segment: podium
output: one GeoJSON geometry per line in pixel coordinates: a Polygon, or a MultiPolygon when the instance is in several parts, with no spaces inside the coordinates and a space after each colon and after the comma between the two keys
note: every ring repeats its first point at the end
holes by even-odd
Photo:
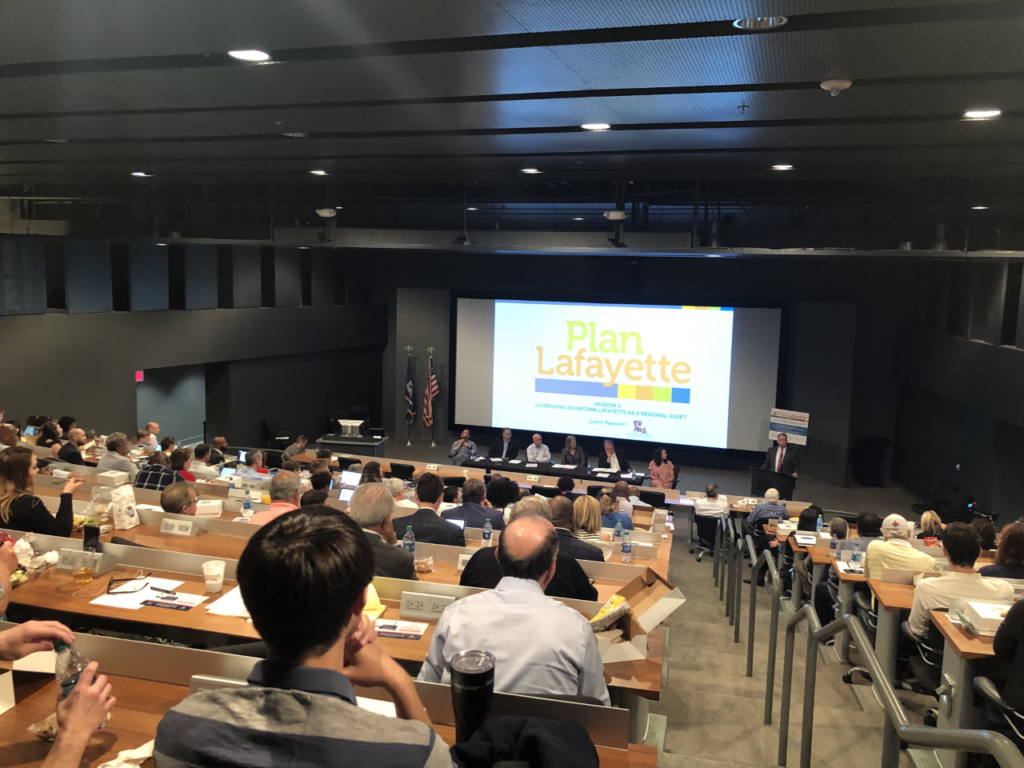
{"type": "Polygon", "coordinates": [[[754,497],[763,497],[769,488],[775,488],[779,493],[781,500],[792,500],[796,480],[791,476],[768,470],[764,470],[757,467],[750,467],[751,479],[751,488],[750,495],[754,497]]]}

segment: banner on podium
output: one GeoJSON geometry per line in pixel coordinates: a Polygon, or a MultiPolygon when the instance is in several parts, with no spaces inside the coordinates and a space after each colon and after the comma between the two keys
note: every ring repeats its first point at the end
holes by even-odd
{"type": "Polygon", "coordinates": [[[769,439],[774,442],[780,434],[786,434],[789,442],[798,445],[806,445],[809,419],[809,413],[792,411],[783,409],[772,409],[769,428],[769,439]]]}

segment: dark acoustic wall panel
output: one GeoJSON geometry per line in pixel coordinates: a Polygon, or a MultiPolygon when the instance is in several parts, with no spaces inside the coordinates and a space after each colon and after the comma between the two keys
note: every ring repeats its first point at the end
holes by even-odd
{"type": "Polygon", "coordinates": [[[218,305],[218,261],[217,246],[212,245],[190,244],[185,247],[185,308],[190,310],[201,309],[215,309],[218,305]]]}
{"type": "Polygon", "coordinates": [[[260,248],[256,246],[233,246],[232,251],[232,271],[233,293],[232,304],[233,308],[252,308],[261,306],[262,293],[261,264],[260,248]]]}
{"type": "Polygon", "coordinates": [[[110,243],[105,241],[66,240],[64,244],[64,265],[67,293],[67,309],[69,314],[104,312],[111,312],[113,308],[111,281],[111,256],[110,243]]]}
{"type": "Polygon", "coordinates": [[[46,266],[43,241],[38,238],[8,237],[0,237],[0,314],[34,314],[46,312],[46,266]]]}
{"type": "Polygon", "coordinates": [[[335,304],[335,287],[337,255],[333,249],[316,249],[311,252],[311,306],[326,306],[335,304]]]}
{"type": "Polygon", "coordinates": [[[151,243],[131,243],[129,247],[130,271],[131,311],[167,310],[169,305],[168,258],[168,248],[151,243]]]}
{"type": "Polygon", "coordinates": [[[46,289],[46,307],[50,310],[67,311],[67,292],[64,262],[63,241],[47,237],[44,244],[46,289]]]}
{"type": "Polygon", "coordinates": [[[274,307],[292,307],[301,306],[301,269],[300,254],[305,252],[292,248],[277,248],[274,253],[274,307]]]}

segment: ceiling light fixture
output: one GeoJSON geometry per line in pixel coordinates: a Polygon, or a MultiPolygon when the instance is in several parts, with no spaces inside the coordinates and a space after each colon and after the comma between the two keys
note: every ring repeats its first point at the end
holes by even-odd
{"type": "Polygon", "coordinates": [[[581,128],[585,130],[598,132],[602,131],[606,131],[610,129],[610,124],[604,123],[589,123],[581,125],[581,128]]]}
{"type": "Polygon", "coordinates": [[[584,217],[574,217],[573,220],[576,221],[583,221],[584,219],[584,217]]]}
{"type": "Polygon", "coordinates": [[[130,173],[134,177],[144,178],[148,178],[153,175],[140,171],[136,171],[130,173]]]}
{"type": "Polygon", "coordinates": [[[987,206],[982,206],[978,205],[980,206],[974,206],[973,205],[972,210],[987,210],[990,208],[987,206]]]}
{"type": "Polygon", "coordinates": [[[793,169],[793,166],[788,164],[777,164],[772,166],[772,169],[778,171],[788,171],[793,169]]]}
{"type": "Polygon", "coordinates": [[[539,174],[543,172],[535,168],[523,168],[520,172],[527,174],[539,174]]]}
{"type": "Polygon", "coordinates": [[[57,144],[65,144],[70,141],[66,139],[46,139],[44,140],[46,143],[57,144]]]}
{"type": "Polygon", "coordinates": [[[969,110],[964,113],[964,118],[975,120],[982,120],[995,118],[1001,115],[1001,110],[997,109],[977,109],[973,110],[969,110]]]}
{"type": "Polygon", "coordinates": [[[311,170],[309,173],[313,175],[320,176],[325,176],[329,174],[324,170],[320,169],[314,169],[316,170],[311,170]]]}
{"type": "Polygon", "coordinates": [[[166,247],[167,245],[168,244],[161,242],[154,244],[159,247],[166,247]]]}
{"type": "Polygon", "coordinates": [[[245,49],[229,51],[228,55],[233,58],[241,61],[250,62],[264,62],[271,58],[269,54],[263,51],[255,49],[245,49]]]}
{"type": "Polygon", "coordinates": [[[475,207],[469,207],[464,210],[469,211],[476,211],[479,209],[475,207]]]}
{"type": "Polygon", "coordinates": [[[751,17],[738,19],[733,22],[733,26],[737,29],[744,31],[764,31],[776,29],[788,23],[788,18],[784,16],[767,16],[763,17],[751,17]]]}
{"type": "Polygon", "coordinates": [[[819,84],[822,89],[827,91],[833,96],[837,96],[844,91],[850,88],[853,83],[847,79],[831,79],[823,81],[819,84]]]}
{"type": "Polygon", "coordinates": [[[343,206],[336,206],[336,210],[342,210],[343,208],[343,206]]]}
{"type": "Polygon", "coordinates": [[[307,134],[303,132],[285,132],[281,134],[286,137],[293,138],[306,138],[307,134]]]}

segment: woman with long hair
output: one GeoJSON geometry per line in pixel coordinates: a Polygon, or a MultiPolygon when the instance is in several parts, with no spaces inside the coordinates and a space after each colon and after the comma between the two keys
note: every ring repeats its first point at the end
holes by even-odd
{"type": "Polygon", "coordinates": [[[675,471],[673,463],[668,460],[667,451],[664,447],[660,447],[655,451],[653,460],[649,464],[649,472],[651,479],[650,486],[656,488],[661,488],[672,489],[675,479],[675,471]]]}
{"type": "Polygon", "coordinates": [[[982,576],[1013,579],[1024,579],[1024,524],[1018,522],[1004,526],[1000,534],[995,564],[984,566],[978,571],[982,576]]]}
{"type": "Polygon", "coordinates": [[[0,521],[4,528],[69,538],[73,527],[73,514],[72,495],[83,483],[81,476],[73,474],[67,478],[60,499],[59,509],[55,515],[51,514],[41,499],[33,495],[33,480],[38,471],[36,455],[29,448],[17,446],[0,453],[0,521]]]}
{"type": "Polygon", "coordinates": [[[561,463],[565,465],[586,467],[588,462],[588,458],[582,447],[578,445],[575,436],[570,435],[566,437],[564,450],[562,451],[561,463]]]}
{"type": "Polygon", "coordinates": [[[368,483],[379,483],[384,481],[380,470],[380,463],[376,461],[369,461],[364,466],[359,483],[361,485],[368,483]]]}
{"type": "Polygon", "coordinates": [[[921,530],[917,538],[941,538],[943,530],[941,519],[937,513],[931,509],[923,513],[921,518],[920,525],[921,530]]]}
{"type": "Polygon", "coordinates": [[[60,440],[63,434],[59,425],[54,420],[48,420],[42,424],[36,443],[36,447],[50,448],[55,455],[61,447],[60,440]]]}

